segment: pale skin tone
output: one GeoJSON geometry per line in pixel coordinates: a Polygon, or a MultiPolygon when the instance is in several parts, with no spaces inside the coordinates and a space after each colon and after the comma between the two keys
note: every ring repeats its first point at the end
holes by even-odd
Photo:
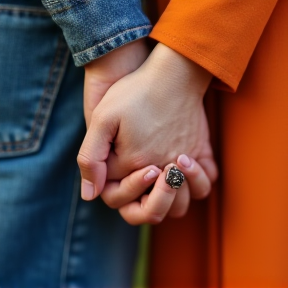
{"type": "Polygon", "coordinates": [[[202,198],[208,195],[211,187],[211,181],[206,174],[202,167],[192,158],[188,158],[191,163],[189,167],[180,163],[187,155],[180,155],[177,160],[177,167],[185,174],[186,182],[179,190],[173,189],[165,183],[166,174],[169,168],[176,165],[171,163],[165,167],[163,171],[153,165],[143,168],[132,173],[120,181],[108,181],[101,196],[104,201],[109,207],[119,209],[120,214],[129,224],[136,225],[146,223],[157,224],[161,222],[167,215],[171,217],[176,218],[184,216],[189,206],[190,197],[198,198],[202,198]],[[143,194],[154,182],[154,186],[149,194],[143,194]]]}
{"type": "Polygon", "coordinates": [[[84,105],[86,122],[88,129],[77,159],[82,174],[82,198],[86,200],[92,200],[100,194],[106,204],[112,208],[117,208],[124,219],[130,224],[157,223],[161,222],[165,216],[180,217],[184,215],[188,208],[190,198],[203,198],[210,192],[211,182],[217,178],[217,169],[214,161],[210,144],[208,127],[202,101],[206,90],[210,82],[212,75],[196,64],[164,45],[159,43],[144,63],[148,53],[142,40],[125,46],[93,62],[85,67],[85,78],[84,105]],[[165,183],[165,178],[168,168],[175,164],[184,173],[186,180],[184,184],[177,192],[165,183]],[[142,193],[155,182],[154,187],[148,196],[142,193]],[[111,142],[114,146],[111,151],[111,142]]]}

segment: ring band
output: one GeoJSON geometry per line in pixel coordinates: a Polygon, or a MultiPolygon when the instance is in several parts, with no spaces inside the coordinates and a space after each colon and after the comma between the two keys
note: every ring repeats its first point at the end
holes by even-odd
{"type": "Polygon", "coordinates": [[[172,166],[167,173],[166,178],[166,182],[171,188],[175,189],[179,189],[182,185],[185,179],[184,175],[176,166],[172,166]]]}

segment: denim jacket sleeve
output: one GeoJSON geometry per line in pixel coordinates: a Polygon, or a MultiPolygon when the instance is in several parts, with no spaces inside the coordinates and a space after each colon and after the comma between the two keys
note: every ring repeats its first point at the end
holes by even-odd
{"type": "Polygon", "coordinates": [[[53,19],[61,28],[72,54],[76,66],[81,66],[123,45],[141,38],[147,36],[150,32],[152,28],[148,19],[141,9],[141,0],[42,0],[42,3],[51,15],[53,19]]]}

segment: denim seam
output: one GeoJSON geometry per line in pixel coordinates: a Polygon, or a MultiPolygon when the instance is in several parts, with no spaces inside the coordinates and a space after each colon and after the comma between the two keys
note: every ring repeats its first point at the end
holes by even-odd
{"type": "Polygon", "coordinates": [[[100,57],[128,43],[128,42],[132,42],[144,37],[148,36],[152,27],[152,25],[146,25],[142,26],[128,29],[123,32],[117,34],[104,41],[97,44],[82,51],[75,53],[72,54],[76,66],[81,66],[92,60],[100,57]],[[112,45],[110,46],[112,47],[107,48],[106,47],[104,52],[100,52],[98,49],[108,44],[112,45]],[[117,47],[113,45],[113,41],[118,38],[122,39],[121,40],[121,44],[117,43],[117,47]],[[132,35],[134,31],[136,33],[140,32],[139,35],[135,34],[135,38],[131,40],[127,38],[130,34],[130,39],[131,37],[131,33],[132,35]]]}
{"type": "Polygon", "coordinates": [[[148,29],[152,27],[152,25],[144,25],[144,26],[132,28],[128,29],[123,32],[119,33],[116,35],[111,37],[100,43],[93,46],[94,47],[87,48],[87,49],[80,52],[74,53],[73,56],[75,57],[79,56],[77,55],[83,53],[88,53],[91,51],[89,50],[94,50],[94,49],[104,45],[112,41],[116,38],[120,36],[120,38],[122,34],[126,34],[126,33],[148,28],[148,29]]]}
{"type": "Polygon", "coordinates": [[[32,15],[43,16],[48,16],[50,17],[49,13],[43,8],[30,7],[26,7],[10,5],[0,4],[0,12],[6,12],[18,14],[19,13],[27,13],[32,15]]]}
{"type": "Polygon", "coordinates": [[[9,152],[34,151],[41,144],[36,142],[40,140],[46,129],[47,123],[53,107],[54,102],[62,80],[67,62],[68,62],[69,50],[65,42],[64,38],[60,36],[58,41],[58,45],[52,65],[50,69],[49,75],[45,85],[43,94],[39,102],[38,110],[35,115],[32,127],[30,132],[30,136],[25,140],[9,142],[0,142],[0,152],[9,152]],[[12,147],[3,147],[7,145],[12,147]]]}
{"type": "Polygon", "coordinates": [[[71,10],[73,8],[78,6],[82,4],[86,4],[91,1],[89,0],[85,0],[87,1],[83,1],[80,3],[72,5],[74,4],[72,4],[69,6],[64,6],[60,8],[54,8],[52,7],[60,3],[58,2],[60,1],[53,1],[51,2],[55,2],[54,3],[50,3],[51,1],[49,2],[45,2],[45,8],[46,6],[48,10],[49,8],[49,13],[53,16],[57,14],[58,14],[71,10]]]}
{"type": "Polygon", "coordinates": [[[73,194],[70,206],[70,210],[69,217],[67,222],[67,226],[63,251],[61,270],[60,279],[60,287],[63,288],[67,287],[67,283],[65,283],[67,278],[67,273],[69,262],[69,258],[71,247],[72,238],[74,222],[75,222],[76,209],[78,204],[78,197],[80,182],[80,176],[78,168],[76,170],[74,183],[73,194]]]}

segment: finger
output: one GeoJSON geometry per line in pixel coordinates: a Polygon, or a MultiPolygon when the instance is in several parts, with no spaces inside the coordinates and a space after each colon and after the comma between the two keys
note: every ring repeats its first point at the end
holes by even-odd
{"type": "MultiPolygon", "coordinates": [[[[188,182],[190,182],[190,187],[194,186],[193,187],[191,193],[199,193],[198,191],[199,189],[201,194],[205,188],[207,184],[202,182],[211,181],[217,177],[217,168],[215,162],[209,158],[201,159],[203,162],[199,163],[199,161],[197,161],[200,166],[195,171],[192,177],[190,172],[185,170],[187,168],[182,166],[187,165],[189,168],[189,162],[187,159],[183,159],[186,155],[180,157],[180,161],[184,163],[184,165],[179,165],[183,173],[187,175],[186,180],[181,187],[181,193],[177,193],[174,201],[168,214],[171,218],[178,218],[182,217],[186,214],[189,207],[190,199],[190,194],[188,182]],[[209,175],[207,174],[206,170],[209,170],[209,175]],[[200,175],[204,171],[205,175],[200,175]],[[200,187],[204,185],[203,189],[200,187]],[[212,166],[214,162],[214,167],[212,166]],[[198,177],[197,175],[198,172],[198,177]]],[[[206,194],[205,190],[203,194],[206,194]]],[[[206,188],[209,189],[209,186],[206,188]]]]}
{"type": "Polygon", "coordinates": [[[93,111],[99,103],[112,84],[112,83],[104,81],[92,73],[86,68],[85,70],[84,91],[84,114],[87,128],[88,128],[90,124],[93,111]]]}
{"type": "Polygon", "coordinates": [[[198,163],[203,169],[210,180],[212,182],[213,182],[217,179],[218,175],[218,169],[215,160],[214,160],[212,148],[209,140],[207,140],[203,145],[200,154],[198,155],[197,160],[198,163]]]}
{"type": "Polygon", "coordinates": [[[176,189],[172,189],[165,181],[166,175],[168,171],[175,164],[170,164],[165,167],[163,172],[158,177],[152,190],[149,195],[143,195],[141,198],[141,202],[135,201],[124,206],[119,209],[120,214],[124,219],[126,221],[132,225],[138,225],[146,223],[155,224],[160,223],[165,217],[170,209],[173,202],[175,198],[177,191],[176,189]]]}
{"type": "MultiPolygon", "coordinates": [[[[122,179],[124,178],[132,172],[136,168],[131,166],[131,162],[129,160],[129,166],[127,166],[127,163],[123,165],[123,163],[121,163],[120,157],[117,155],[116,155],[114,151],[110,151],[110,152],[106,161],[108,169],[107,174],[107,179],[109,180],[122,179]]],[[[137,167],[140,168],[142,167],[137,167]]]]}
{"type": "Polygon", "coordinates": [[[118,208],[127,204],[137,199],[154,183],[156,179],[162,171],[156,166],[151,165],[140,170],[135,171],[120,181],[108,181],[105,185],[103,192],[101,193],[101,197],[108,206],[112,208],[118,208]]]}
{"type": "Polygon", "coordinates": [[[183,154],[178,157],[177,161],[177,165],[179,168],[183,173],[187,182],[190,192],[191,197],[193,198],[200,199],[206,197],[209,193],[211,189],[211,182],[210,180],[201,166],[193,159],[183,154]]]}
{"type": "Polygon", "coordinates": [[[212,183],[215,182],[218,177],[218,169],[216,163],[213,158],[209,158],[211,157],[207,158],[202,158],[197,160],[198,164],[202,167],[206,174],[209,179],[212,183]]]}
{"type": "Polygon", "coordinates": [[[116,121],[117,117],[115,115],[110,122],[109,115],[101,118],[99,113],[95,113],[97,107],[93,113],[92,120],[77,157],[77,161],[79,166],[82,178],[81,191],[81,195],[84,200],[91,200],[98,196],[103,190],[106,179],[107,171],[106,160],[108,156],[110,148],[110,144],[115,135],[118,128],[118,124],[116,121]]]}
{"type": "Polygon", "coordinates": [[[190,201],[190,195],[189,188],[186,180],[181,187],[179,189],[176,194],[175,198],[171,207],[168,213],[169,217],[174,218],[179,218],[184,216],[187,212],[189,207],[190,201]]]}

